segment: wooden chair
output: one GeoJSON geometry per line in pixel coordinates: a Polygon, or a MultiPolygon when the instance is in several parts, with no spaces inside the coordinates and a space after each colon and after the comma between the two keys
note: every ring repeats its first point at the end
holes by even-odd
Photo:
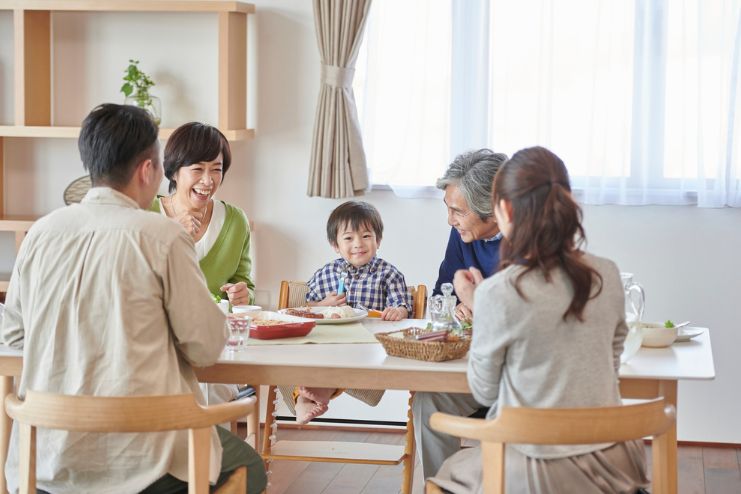
{"type": "MultiPolygon", "coordinates": [[[[411,392],[408,403],[407,422],[404,446],[366,443],[315,441],[278,441],[272,444],[271,435],[277,440],[277,426],[273,415],[277,398],[277,387],[272,385],[269,387],[262,455],[266,461],[279,460],[387,465],[397,465],[403,462],[404,468],[401,493],[406,494],[412,493],[413,469],[415,458],[414,430],[411,407],[413,396],[411,392]]],[[[305,282],[282,281],[279,295],[279,309],[294,307],[305,306],[308,287],[305,282]]],[[[412,318],[425,318],[427,299],[427,289],[424,284],[409,288],[412,298],[412,318]]]]}
{"type": "MultiPolygon", "coordinates": [[[[243,400],[206,407],[199,406],[192,394],[160,396],[106,397],[64,395],[27,391],[25,399],[20,401],[14,394],[9,394],[5,400],[6,412],[19,424],[19,494],[36,493],[36,429],[41,428],[83,432],[153,432],[189,429],[189,470],[188,474],[189,494],[205,494],[209,492],[209,463],[211,432],[213,425],[255,412],[254,401],[243,400]]],[[[246,493],[247,474],[246,467],[240,467],[216,492],[220,494],[242,494],[246,493]]]]}
{"type": "MultiPolygon", "coordinates": [[[[483,469],[483,493],[488,494],[503,494],[505,490],[505,443],[551,445],[619,442],[653,436],[653,462],[652,481],[654,494],[663,494],[667,492],[669,469],[667,459],[658,454],[661,444],[669,440],[666,433],[675,421],[675,407],[660,399],[638,404],[611,407],[560,409],[504,408],[495,420],[474,419],[438,413],[432,415],[430,422],[432,428],[451,435],[481,441],[483,469]]],[[[441,494],[443,490],[428,480],[425,492],[429,494],[441,494]]]]}

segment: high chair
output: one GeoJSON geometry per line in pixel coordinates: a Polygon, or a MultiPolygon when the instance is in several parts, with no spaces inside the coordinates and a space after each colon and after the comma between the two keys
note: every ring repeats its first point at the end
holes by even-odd
{"type": "MultiPolygon", "coordinates": [[[[663,398],[638,404],[611,407],[559,409],[515,408],[503,408],[494,420],[475,419],[450,415],[438,412],[433,414],[430,420],[431,428],[458,437],[481,441],[483,472],[483,494],[503,494],[505,490],[505,443],[548,445],[605,443],[619,442],[653,436],[653,460],[652,481],[654,494],[665,494],[667,490],[669,471],[668,461],[659,454],[659,444],[668,440],[666,433],[675,421],[675,409],[673,405],[667,405],[663,398]]],[[[425,492],[429,494],[442,494],[442,489],[428,480],[425,492]]]]}
{"type": "MultiPolygon", "coordinates": [[[[36,429],[41,428],[81,432],[155,432],[189,429],[188,451],[189,461],[188,481],[190,494],[205,494],[209,492],[209,458],[212,426],[245,415],[256,413],[254,401],[243,400],[206,407],[199,405],[192,394],[155,396],[107,397],[63,395],[28,391],[23,401],[11,393],[5,399],[5,405],[8,415],[19,423],[19,494],[36,493],[36,429]]],[[[242,494],[246,493],[247,475],[246,467],[240,467],[231,476],[228,481],[216,490],[217,494],[242,494]]]]}
{"type": "MultiPolygon", "coordinates": [[[[404,446],[364,443],[317,441],[277,441],[277,424],[273,415],[278,394],[276,386],[270,385],[268,393],[267,408],[263,441],[262,456],[266,461],[279,460],[386,465],[397,465],[402,462],[404,466],[401,493],[410,494],[412,490],[413,470],[415,459],[415,445],[411,406],[414,393],[410,393],[408,404],[407,421],[404,446]],[[271,437],[278,442],[273,444],[271,437]]],[[[278,301],[279,309],[305,306],[308,287],[305,282],[282,281],[278,301]]],[[[409,286],[412,297],[412,318],[424,318],[426,309],[427,289],[425,285],[409,286]]]]}

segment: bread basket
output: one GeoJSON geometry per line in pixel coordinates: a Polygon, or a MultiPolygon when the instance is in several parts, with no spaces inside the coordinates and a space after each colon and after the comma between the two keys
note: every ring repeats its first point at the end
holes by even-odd
{"type": "Polygon", "coordinates": [[[470,347],[471,341],[470,332],[462,335],[448,335],[447,341],[428,341],[415,339],[415,335],[423,334],[429,330],[413,327],[390,332],[376,333],[375,337],[382,345],[389,356],[393,356],[435,362],[464,358],[470,347]]]}

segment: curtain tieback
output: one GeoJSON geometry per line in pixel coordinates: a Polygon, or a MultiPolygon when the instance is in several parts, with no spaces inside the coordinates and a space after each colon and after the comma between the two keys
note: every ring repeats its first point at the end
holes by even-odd
{"type": "Polygon", "coordinates": [[[322,82],[332,87],[339,88],[339,87],[346,88],[351,88],[355,70],[355,69],[323,64],[321,67],[322,71],[322,82]]]}

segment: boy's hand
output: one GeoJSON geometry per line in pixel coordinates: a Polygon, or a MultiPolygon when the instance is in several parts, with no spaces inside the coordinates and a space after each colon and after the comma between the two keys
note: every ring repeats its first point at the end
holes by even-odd
{"type": "Polygon", "coordinates": [[[387,307],[383,312],[381,316],[381,320],[392,321],[396,321],[401,320],[407,318],[408,314],[408,310],[403,307],[387,307]]]}
{"type": "Polygon", "coordinates": [[[249,292],[245,282],[240,282],[236,283],[227,283],[220,287],[221,291],[226,293],[232,306],[239,305],[249,305],[249,292]]]}
{"type": "Polygon", "coordinates": [[[326,298],[316,304],[318,306],[337,306],[346,305],[346,296],[344,293],[338,296],[336,292],[331,292],[326,298]]]}

